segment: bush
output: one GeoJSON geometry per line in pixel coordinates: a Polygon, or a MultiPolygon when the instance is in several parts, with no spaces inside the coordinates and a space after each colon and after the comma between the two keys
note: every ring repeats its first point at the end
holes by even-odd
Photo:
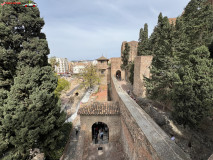
{"type": "Polygon", "coordinates": [[[60,96],[61,92],[64,90],[68,90],[70,86],[70,83],[66,80],[63,78],[59,78],[61,77],[57,76],[58,78],[58,82],[57,87],[55,90],[55,94],[58,96],[60,96]]]}
{"type": "Polygon", "coordinates": [[[62,156],[66,145],[69,139],[70,132],[72,128],[72,124],[71,122],[69,123],[64,123],[63,127],[62,127],[60,132],[62,137],[63,137],[58,143],[57,147],[54,150],[45,152],[46,160],[59,160],[61,156],[62,156]]]}

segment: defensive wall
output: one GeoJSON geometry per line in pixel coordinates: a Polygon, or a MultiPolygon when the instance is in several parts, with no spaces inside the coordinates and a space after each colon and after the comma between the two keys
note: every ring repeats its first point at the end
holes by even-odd
{"type": "Polygon", "coordinates": [[[121,58],[113,58],[109,59],[111,60],[111,76],[116,76],[116,72],[119,71],[121,72],[121,80],[124,80],[125,78],[125,72],[123,70],[122,71],[120,67],[122,63],[121,58]]]}
{"type": "Polygon", "coordinates": [[[114,76],[111,76],[111,92],[113,101],[118,103],[120,107],[120,115],[121,131],[121,135],[120,140],[123,146],[125,152],[131,160],[160,160],[158,159],[165,160],[183,160],[188,159],[185,154],[168,136],[152,119],[132,98],[130,98],[128,94],[123,90],[114,76]]]}
{"type": "Polygon", "coordinates": [[[127,42],[130,48],[129,55],[129,61],[133,62],[135,58],[137,55],[138,42],[137,41],[133,41],[129,42],[126,41],[122,42],[121,49],[121,57],[122,57],[123,52],[125,49],[125,45],[127,42]]]}
{"type": "Polygon", "coordinates": [[[133,93],[139,97],[144,97],[142,98],[146,97],[146,90],[144,82],[144,77],[145,77],[149,78],[150,76],[150,67],[152,62],[153,56],[137,56],[136,58],[135,56],[134,63],[134,78],[133,89],[133,93]]]}

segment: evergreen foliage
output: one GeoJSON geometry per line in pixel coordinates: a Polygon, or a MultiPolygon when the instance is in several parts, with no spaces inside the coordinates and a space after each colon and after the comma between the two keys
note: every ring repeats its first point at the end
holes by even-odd
{"type": "Polygon", "coordinates": [[[129,66],[130,64],[129,70],[130,74],[129,79],[130,82],[133,86],[134,80],[134,64],[135,63],[131,62],[130,62],[129,66]]]}
{"type": "Polygon", "coordinates": [[[193,128],[197,127],[204,118],[212,113],[213,108],[212,104],[213,98],[213,74],[212,59],[209,54],[212,54],[213,34],[213,11],[212,6],[206,4],[206,0],[191,0],[186,7],[182,16],[178,17],[174,25],[170,25],[167,17],[163,17],[161,13],[158,18],[158,23],[149,39],[149,50],[152,54],[154,56],[151,68],[151,78],[145,78],[146,80],[147,93],[149,97],[173,108],[173,114],[177,121],[181,124],[187,125],[193,128]]]}
{"type": "Polygon", "coordinates": [[[63,154],[63,152],[68,141],[69,140],[70,132],[72,128],[72,124],[71,122],[69,123],[65,123],[62,128],[61,131],[61,135],[62,133],[63,137],[60,141],[60,142],[57,143],[57,147],[53,150],[55,151],[52,151],[46,152],[46,155],[45,160],[59,160],[63,154]]]}
{"type": "MultiPolygon", "coordinates": [[[[45,35],[41,30],[44,24],[44,20],[40,16],[38,8],[24,7],[20,5],[5,5],[0,8],[0,34],[1,38],[0,45],[0,142],[0,159],[3,158],[9,160],[26,159],[29,157],[30,149],[38,148],[45,153],[55,149],[58,141],[62,138],[60,130],[64,123],[65,119],[64,113],[60,113],[60,103],[58,97],[54,94],[57,84],[57,77],[54,76],[52,69],[49,65],[47,55],[49,54],[49,50],[45,35]]],[[[22,3],[27,3],[23,0],[21,0],[22,3]]]]}
{"type": "Polygon", "coordinates": [[[122,62],[121,69],[123,70],[127,70],[128,69],[129,59],[130,45],[129,47],[128,43],[125,43],[125,48],[122,54],[121,58],[122,62]]]}
{"type": "Polygon", "coordinates": [[[151,47],[153,54],[152,69],[151,67],[152,78],[150,79],[146,79],[147,81],[146,85],[147,89],[147,92],[152,99],[155,99],[162,102],[167,106],[171,99],[172,77],[172,76],[174,69],[174,65],[175,67],[173,60],[174,55],[172,47],[173,47],[173,39],[172,37],[174,33],[173,30],[174,30],[172,25],[170,25],[167,17],[163,17],[161,13],[160,14],[158,20],[158,24],[155,28],[154,33],[151,35],[150,40],[152,43],[151,47]]]}
{"type": "Polygon", "coordinates": [[[129,64],[129,57],[130,47],[127,42],[126,44],[125,42],[125,48],[123,52],[121,57],[122,63],[120,67],[121,67],[121,69],[125,71],[125,80],[128,80],[127,76],[128,78],[129,64]]]}
{"type": "Polygon", "coordinates": [[[145,29],[141,28],[139,36],[137,54],[138,56],[145,55],[150,55],[149,49],[149,45],[148,32],[148,24],[146,23],[144,24],[144,28],[145,29]]]}
{"type": "Polygon", "coordinates": [[[212,59],[209,59],[210,54],[206,46],[202,46],[195,49],[189,57],[189,60],[184,60],[184,66],[178,69],[177,81],[175,81],[173,91],[173,99],[175,112],[174,110],[174,116],[179,123],[186,125],[186,124],[192,127],[196,127],[202,119],[210,115],[213,108],[212,104],[213,100],[213,63],[212,59]]]}

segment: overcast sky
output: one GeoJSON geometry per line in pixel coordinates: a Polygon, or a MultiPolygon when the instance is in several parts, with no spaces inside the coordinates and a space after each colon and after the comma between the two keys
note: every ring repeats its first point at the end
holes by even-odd
{"type": "Polygon", "coordinates": [[[139,30],[143,27],[144,23],[148,23],[149,29],[149,36],[152,32],[154,27],[157,23],[157,19],[160,12],[162,12],[164,16],[171,18],[179,16],[183,11],[183,10],[190,0],[122,0],[50,0],[34,0],[38,5],[41,15],[45,21],[45,25],[42,31],[46,34],[51,54],[49,55],[58,57],[67,58],[70,60],[91,60],[96,59],[103,55],[108,58],[120,56],[121,45],[123,41],[127,41],[138,40],[139,34],[139,30]]]}

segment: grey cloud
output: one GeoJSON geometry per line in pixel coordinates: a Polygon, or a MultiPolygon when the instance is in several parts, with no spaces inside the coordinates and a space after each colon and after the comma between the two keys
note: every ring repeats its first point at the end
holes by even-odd
{"type": "Polygon", "coordinates": [[[151,0],[147,1],[143,0],[90,0],[92,1],[84,0],[43,0],[34,0],[38,3],[41,14],[45,21],[45,26],[43,30],[46,34],[50,49],[52,55],[60,57],[66,57],[71,60],[74,59],[93,59],[99,57],[103,52],[109,56],[107,57],[113,57],[120,56],[120,49],[122,41],[138,40],[139,29],[143,27],[144,23],[148,23],[149,27],[149,35],[156,24],[159,13],[162,12],[164,16],[175,17],[181,14],[184,8],[189,1],[190,0],[181,0],[177,1],[173,0],[159,0],[161,1],[151,0]]]}

